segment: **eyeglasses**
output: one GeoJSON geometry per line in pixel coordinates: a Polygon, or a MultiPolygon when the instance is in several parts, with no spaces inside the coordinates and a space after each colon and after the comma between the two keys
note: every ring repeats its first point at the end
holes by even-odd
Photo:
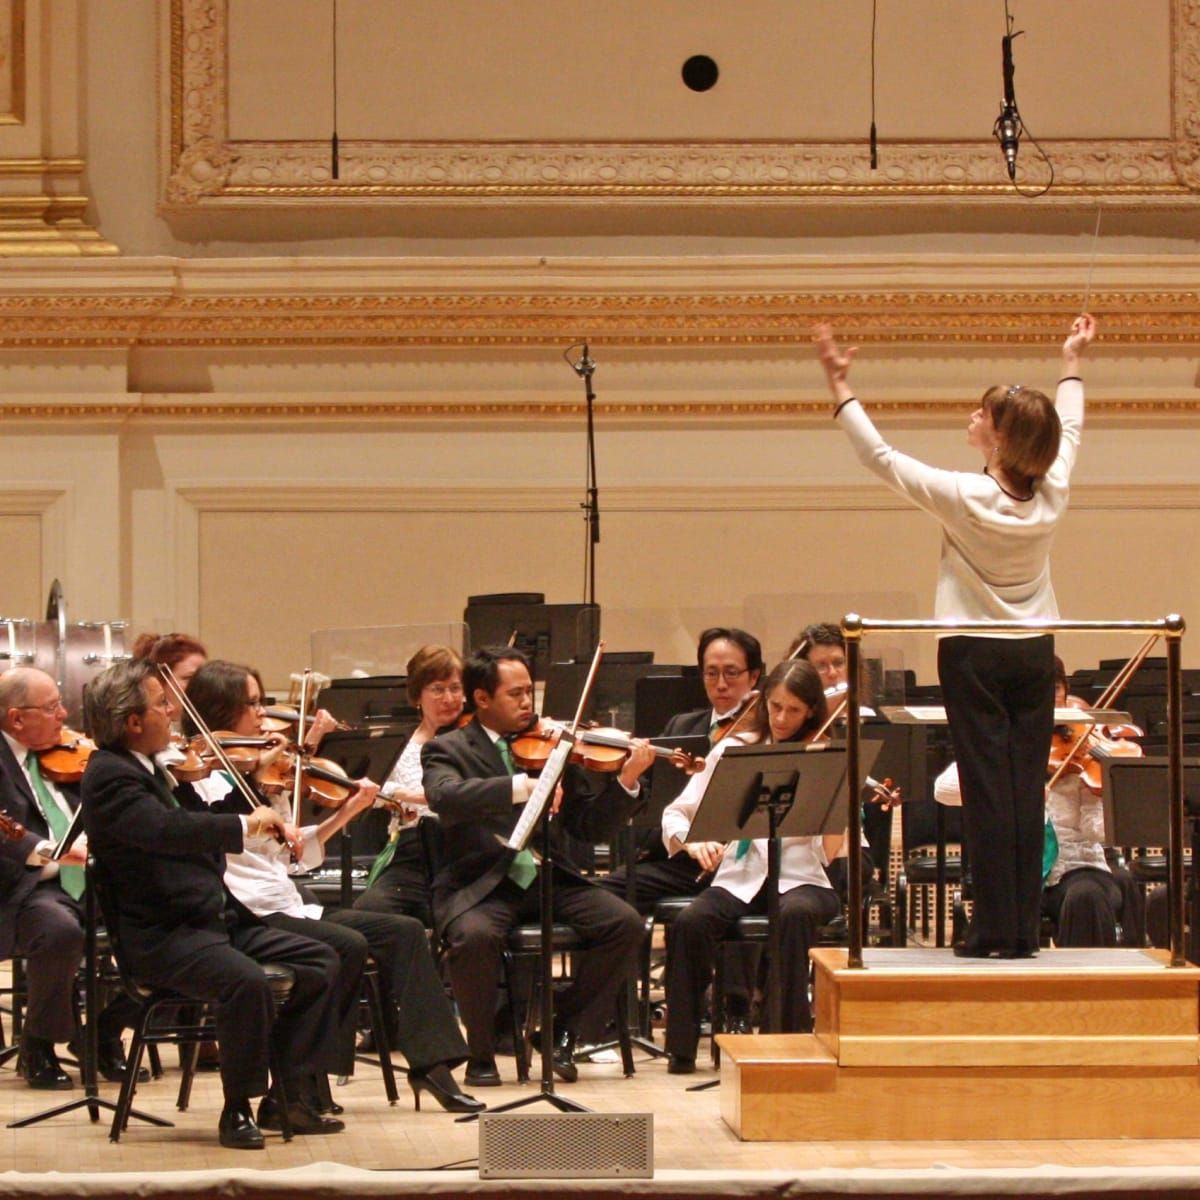
{"type": "Polygon", "coordinates": [[[464,688],[462,684],[445,684],[437,683],[428,686],[425,690],[435,699],[441,699],[448,695],[456,698],[464,696],[464,688]]]}
{"type": "Polygon", "coordinates": [[[60,696],[53,701],[42,705],[21,705],[16,707],[23,711],[41,711],[45,716],[53,717],[57,715],[60,710],[66,711],[60,696]]]}
{"type": "Polygon", "coordinates": [[[749,673],[749,668],[742,668],[726,667],[722,669],[711,668],[703,670],[702,677],[707,682],[715,682],[719,679],[729,682],[734,682],[741,676],[749,673]]]}

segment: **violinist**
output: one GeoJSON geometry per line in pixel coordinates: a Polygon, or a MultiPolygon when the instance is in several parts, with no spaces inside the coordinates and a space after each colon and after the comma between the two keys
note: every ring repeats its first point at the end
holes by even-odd
{"type": "MultiPolygon", "coordinates": [[[[336,1032],[333,1056],[324,1063],[328,1073],[351,1075],[362,975],[369,954],[379,963],[381,999],[390,1043],[404,1054],[409,1066],[408,1080],[418,1107],[422,1090],[449,1111],[470,1112],[484,1106],[461,1092],[450,1071],[466,1059],[466,1048],[435,968],[423,924],[411,917],[390,913],[328,908],[306,901],[291,878],[289,864],[276,840],[259,837],[247,839],[241,851],[226,858],[225,882],[231,893],[267,926],[321,941],[336,951],[341,965],[333,988],[336,1032]]],[[[263,689],[257,670],[213,659],[199,669],[187,688],[187,697],[206,726],[251,739],[262,735],[263,689]]],[[[290,823],[290,791],[263,798],[288,824],[289,840],[303,846],[298,869],[312,869],[323,861],[326,840],[374,803],[379,788],[368,779],[360,779],[352,796],[320,824],[297,830],[290,823]]],[[[271,735],[248,782],[260,794],[285,746],[282,735],[271,735]]],[[[207,803],[221,805],[233,790],[233,784],[221,771],[195,785],[207,803]]],[[[329,1125],[342,1123],[319,1111],[300,1132],[327,1132],[329,1125]]],[[[318,1080],[317,1108],[336,1113],[324,1073],[318,1080]]],[[[278,1114],[267,1112],[264,1125],[274,1128],[278,1114]]]]}
{"type": "Polygon", "coordinates": [[[394,813],[388,827],[389,840],[372,865],[366,890],[355,902],[355,907],[372,911],[399,913],[414,917],[432,927],[429,888],[416,822],[429,814],[423,787],[420,757],[422,747],[441,730],[453,726],[462,713],[464,702],[461,657],[450,647],[430,644],[418,650],[406,665],[406,686],[410,701],[421,714],[420,724],[410,736],[391,774],[380,790],[380,798],[394,813]]]}
{"type": "MultiPolygon", "coordinates": [[[[715,627],[704,630],[698,641],[697,660],[710,707],[678,714],[669,720],[663,730],[662,739],[705,734],[714,742],[737,716],[758,682],[764,666],[760,640],[742,629],[715,627]]],[[[660,827],[652,831],[635,869],[636,908],[645,915],[652,913],[657,902],[668,897],[694,896],[708,886],[709,877],[698,872],[692,859],[685,854],[666,855],[660,827]]],[[[623,866],[600,880],[603,888],[624,899],[628,870],[623,866]]]]}
{"type": "MultiPolygon", "coordinates": [[[[1112,947],[1118,945],[1117,927],[1121,927],[1125,944],[1139,946],[1143,944],[1144,922],[1140,891],[1127,871],[1109,864],[1105,850],[1105,833],[1102,795],[1090,787],[1081,772],[1067,768],[1046,791],[1045,878],[1041,909],[1055,924],[1054,942],[1058,947],[1112,947]]],[[[956,766],[952,764],[935,780],[935,797],[940,803],[961,804],[956,766]]],[[[1067,677],[1061,658],[1055,657],[1055,706],[1085,707],[1067,694],[1067,677]]]]}
{"type": "MultiPolygon", "coordinates": [[[[43,775],[37,753],[59,745],[66,713],[55,681],[45,671],[19,666],[0,676],[0,808],[28,830],[20,841],[0,840],[0,957],[25,957],[28,992],[18,1068],[30,1088],[52,1090],[72,1088],[73,1082],[59,1064],[54,1045],[77,1038],[74,1003],[75,981],[84,947],[82,898],[87,838],[79,837],[61,862],[51,861],[49,854],[68,826],[79,803],[78,785],[55,783],[43,775]]],[[[127,1066],[120,1032],[133,1016],[130,1003],[119,995],[99,1017],[99,1072],[109,1082],[122,1082],[127,1066]]]]}
{"type": "Polygon", "coordinates": [[[224,854],[240,852],[245,840],[269,829],[284,832],[285,822],[266,805],[243,814],[210,811],[187,783],[177,784],[152,758],[170,740],[172,705],[152,664],[137,660],[115,664],[92,681],[86,697],[88,724],[99,747],[90,759],[81,787],[83,816],[97,870],[109,885],[117,910],[115,917],[129,967],[140,983],[164,987],[215,1005],[224,1103],[218,1126],[221,1145],[231,1149],[262,1150],[265,1140],[250,1110],[250,1099],[267,1091],[270,1045],[275,1042],[296,1130],[314,1131],[308,1099],[316,1093],[312,1067],[327,1057],[337,956],[320,942],[264,926],[223,885],[224,854]],[[276,1015],[269,984],[259,963],[285,964],[295,979],[287,1001],[276,1015]]]}
{"type": "MultiPolygon", "coordinates": [[[[663,837],[670,854],[686,853],[700,869],[715,872],[713,882],[676,918],[668,944],[666,982],[668,1071],[674,1075],[694,1072],[703,994],[710,980],[721,936],[740,916],[767,911],[767,838],[728,843],[689,843],[684,840],[717,762],[730,742],[726,739],[713,748],[704,771],[693,777],[663,815],[663,837]]],[[[780,889],[781,957],[777,973],[782,989],[782,1030],[771,1032],[806,1032],[813,1028],[808,993],[808,952],[819,926],[834,918],[841,907],[824,869],[841,848],[843,835],[782,839],[780,889]]],[[[825,720],[827,707],[820,679],[812,665],[797,659],[775,666],[763,685],[764,703],[756,708],[756,718],[748,730],[733,735],[734,742],[810,741],[825,720]]]]}
{"type": "MultiPolygon", "coordinates": [[[[528,659],[516,648],[476,650],[464,667],[464,686],[474,705],[475,716],[467,725],[429,740],[422,750],[423,788],[443,834],[443,863],[434,880],[433,905],[436,928],[445,941],[452,988],[466,1029],[470,1055],[466,1077],[467,1086],[499,1086],[494,1047],[494,1015],[501,954],[512,926],[540,919],[539,866],[528,849],[517,854],[504,845],[536,783],[514,765],[508,739],[530,727],[533,717],[533,683],[528,659]]],[[[573,1056],[579,1024],[589,1006],[607,1019],[618,989],[634,971],[643,933],[642,918],[620,899],[600,889],[571,862],[559,830],[588,841],[606,840],[639,806],[640,778],[655,757],[648,745],[635,739],[633,751],[619,773],[598,791],[581,768],[567,766],[550,828],[554,855],[554,918],[573,926],[587,944],[572,984],[558,997],[553,1066],[559,1077],[569,1082],[578,1078],[573,1056]]]]}

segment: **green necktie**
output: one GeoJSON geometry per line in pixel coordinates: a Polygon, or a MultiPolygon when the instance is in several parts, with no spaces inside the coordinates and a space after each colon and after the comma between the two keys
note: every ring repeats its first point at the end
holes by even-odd
{"type": "MultiPolygon", "coordinates": [[[[56,842],[62,839],[68,828],[70,822],[51,795],[44,782],[36,753],[30,751],[26,759],[26,765],[37,801],[50,832],[56,842]]],[[[85,870],[76,866],[67,866],[59,863],[58,878],[60,885],[73,899],[79,900],[85,891],[85,870]]]]}
{"type": "MultiPolygon", "coordinates": [[[[537,877],[537,866],[532,854],[528,849],[522,849],[516,853],[507,873],[508,878],[523,890],[527,890],[537,877]]],[[[515,766],[507,739],[500,737],[495,744],[509,775],[515,774],[515,766]]]]}
{"type": "Polygon", "coordinates": [[[740,860],[745,857],[748,852],[751,845],[751,839],[740,839],[737,843],[735,857],[735,861],[740,860]]]}
{"type": "Polygon", "coordinates": [[[1051,821],[1045,821],[1043,856],[1043,881],[1047,878],[1057,860],[1059,853],[1059,843],[1055,829],[1051,821]]]}

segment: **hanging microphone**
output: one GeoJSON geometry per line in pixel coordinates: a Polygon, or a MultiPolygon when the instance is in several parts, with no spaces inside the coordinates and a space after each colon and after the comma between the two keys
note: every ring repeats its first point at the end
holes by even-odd
{"type": "Polygon", "coordinates": [[[993,132],[1001,147],[1006,163],[1009,179],[1015,182],[1017,157],[1022,126],[1015,96],[1012,44],[1014,37],[1018,35],[1005,34],[1002,38],[1002,60],[1004,91],[1004,99],[993,132]]]}
{"type": "Polygon", "coordinates": [[[595,364],[589,357],[589,351],[588,342],[582,343],[582,356],[575,362],[568,361],[573,370],[578,376],[583,377],[590,375],[595,370],[595,364]]]}

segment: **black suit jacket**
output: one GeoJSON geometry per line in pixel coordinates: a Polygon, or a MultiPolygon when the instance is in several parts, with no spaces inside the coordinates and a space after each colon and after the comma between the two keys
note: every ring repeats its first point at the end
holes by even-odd
{"type": "Polygon", "coordinates": [[[133,972],[170,939],[177,953],[181,941],[199,950],[228,940],[230,925],[244,919],[245,909],[235,907],[223,883],[225,852],[240,852],[243,844],[242,823],[236,814],[211,811],[186,783],[172,792],[161,771],[152,777],[132,755],[122,750],[99,750],[91,757],[81,785],[83,817],[91,854],[110,883],[117,902],[120,937],[133,972]]]}
{"type": "MultiPolygon", "coordinates": [[[[710,707],[678,714],[669,719],[660,736],[664,738],[700,735],[708,735],[712,719],[713,708],[710,707]]],[[[663,845],[660,822],[639,837],[638,845],[639,857],[644,861],[664,861],[669,858],[663,845]]]]}
{"type": "MultiPolygon", "coordinates": [[[[514,829],[523,807],[512,803],[512,782],[500,754],[484,729],[474,719],[464,727],[432,739],[422,749],[423,785],[428,803],[441,821],[443,863],[433,882],[433,908],[438,930],[489,895],[505,878],[514,855],[503,843],[514,829]]],[[[598,791],[584,771],[570,764],[563,777],[564,802],[550,826],[555,865],[579,879],[585,878],[571,860],[561,835],[564,831],[581,840],[594,842],[608,839],[641,805],[641,796],[631,796],[614,776],[598,791]]]]}
{"type": "MultiPolygon", "coordinates": [[[[5,739],[0,735],[0,809],[24,826],[27,832],[24,837],[13,841],[0,836],[0,958],[10,957],[14,948],[16,915],[24,901],[37,885],[40,875],[39,868],[27,866],[27,859],[38,843],[51,837],[24,772],[5,739]]],[[[78,789],[72,786],[57,785],[72,810],[79,805],[78,789]]]]}

